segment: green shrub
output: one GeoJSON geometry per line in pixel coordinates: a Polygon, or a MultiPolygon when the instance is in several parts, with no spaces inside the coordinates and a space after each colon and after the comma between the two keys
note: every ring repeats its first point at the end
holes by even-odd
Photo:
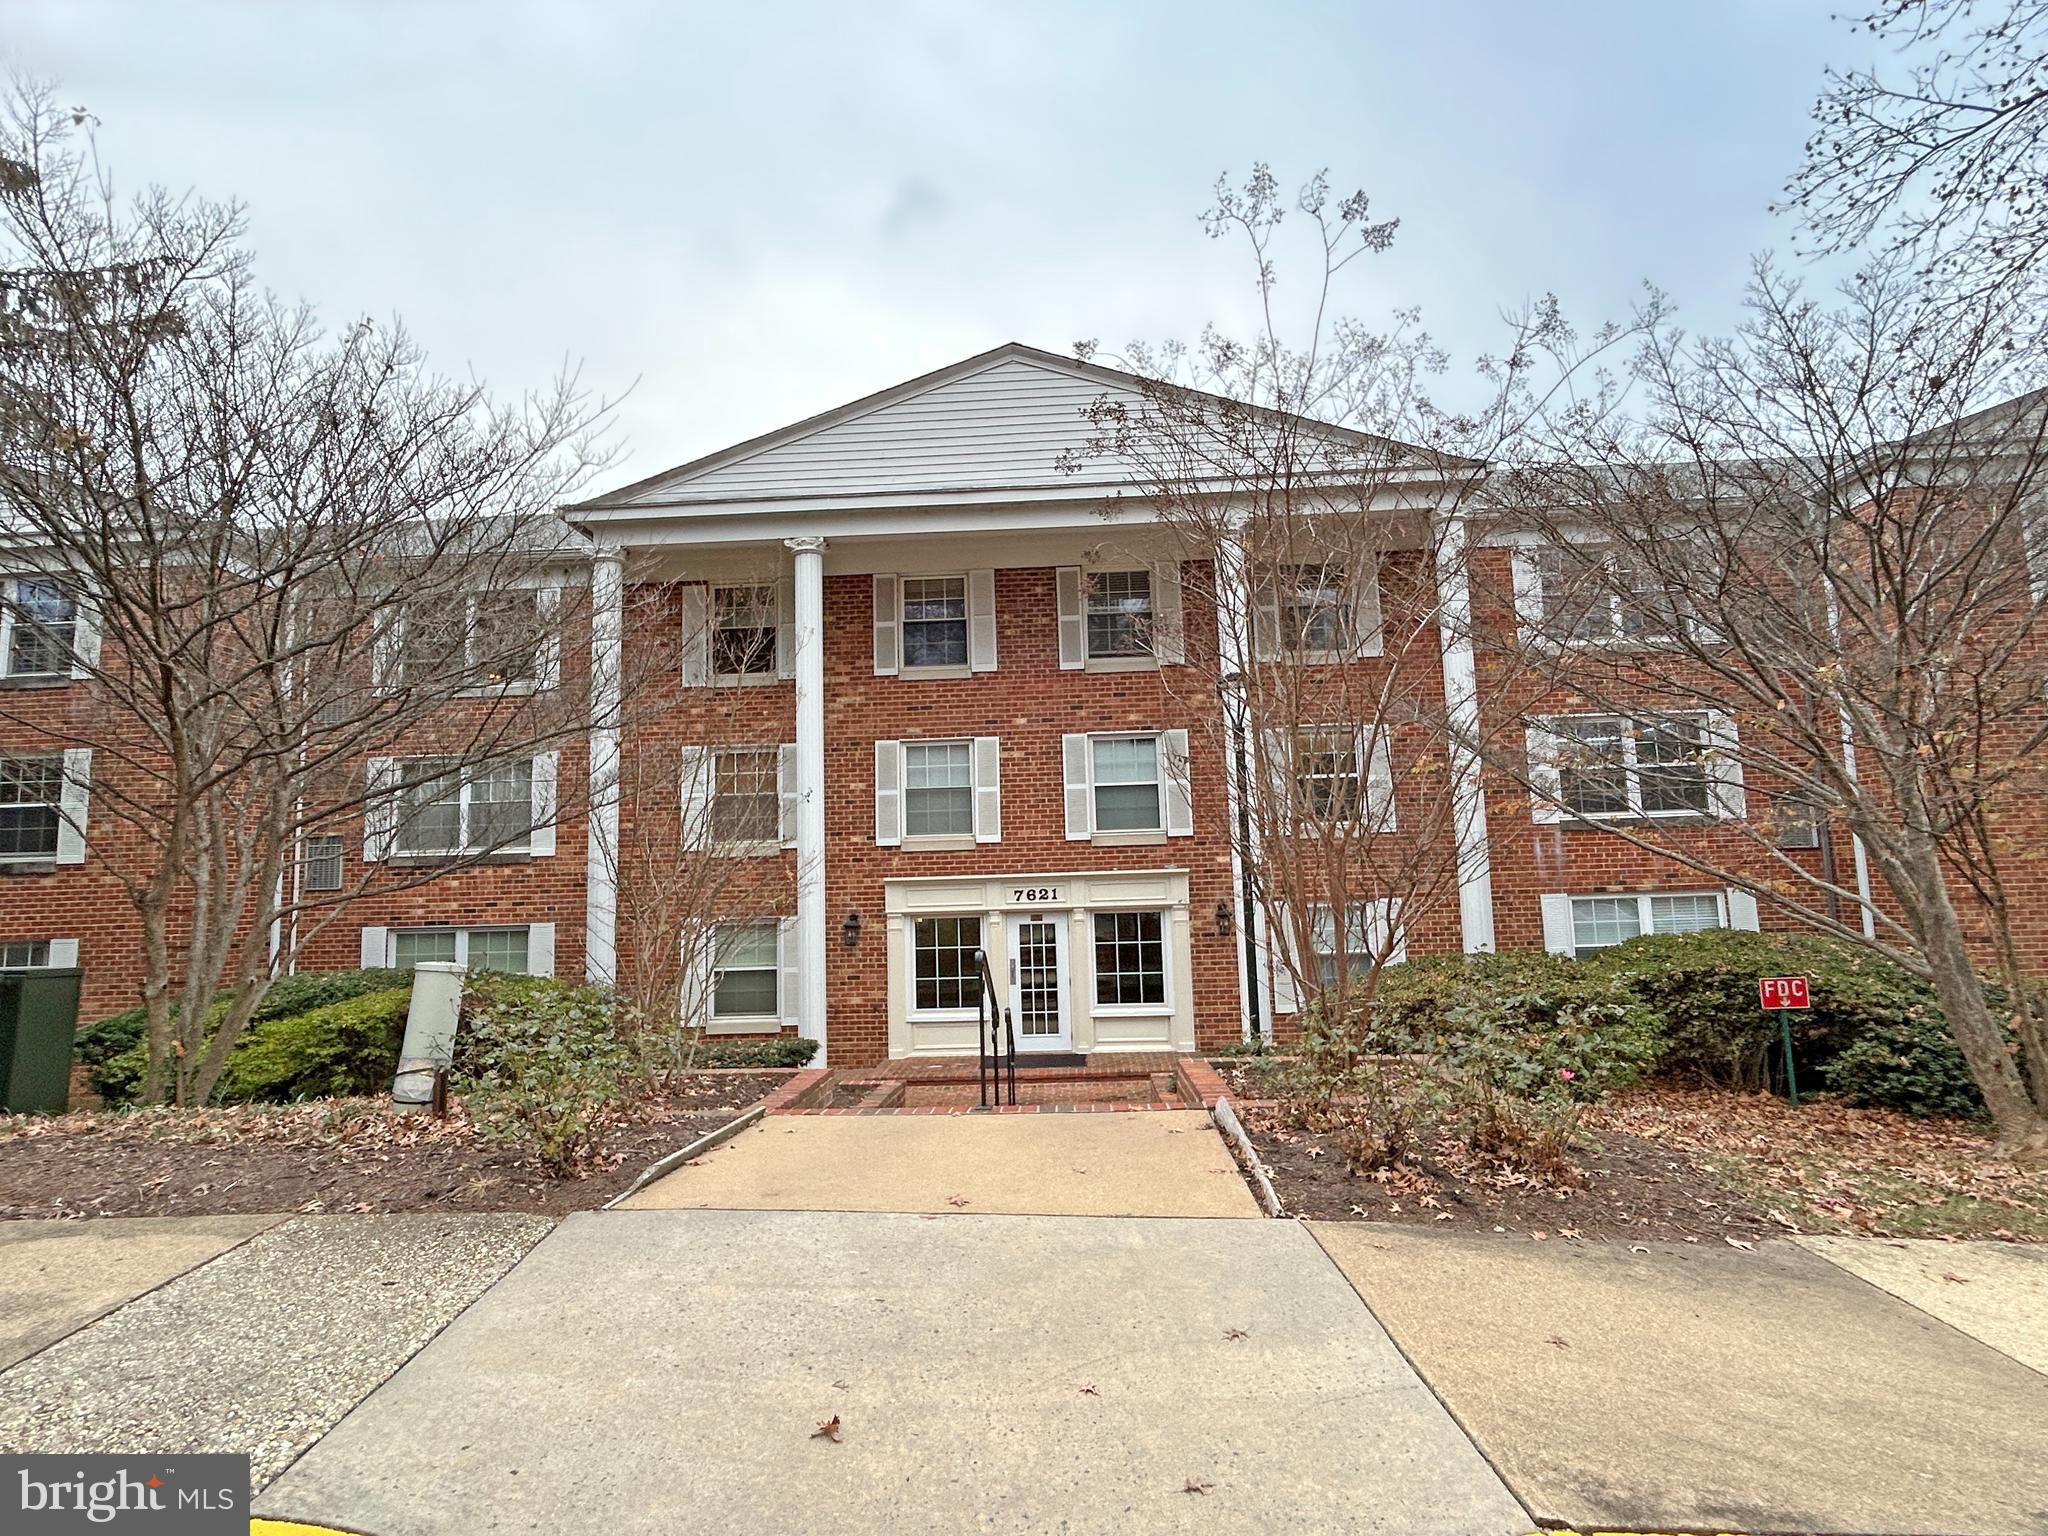
{"type": "Polygon", "coordinates": [[[551,1174],[561,1176],[601,1154],[605,1137],[618,1112],[645,1091],[647,1071],[634,1022],[610,988],[493,974],[473,978],[465,996],[456,1077],[480,1134],[520,1146],[551,1174]]]}
{"type": "Polygon", "coordinates": [[[1971,1118],[1985,1114],[1983,1098],[1940,1012],[1930,1009],[1904,1019],[1873,1023],[1819,1069],[1825,1085],[1854,1105],[1887,1108],[1914,1115],[1971,1118]]]}
{"type": "Polygon", "coordinates": [[[218,1102],[285,1102],[320,1097],[366,1095],[389,1091],[399,1056],[410,1002],[409,986],[347,997],[318,1008],[254,1022],[233,1050],[214,1096],[218,1102]]]}
{"type": "MultiPolygon", "coordinates": [[[[241,1053],[266,1022],[302,1015],[351,998],[411,987],[410,971],[374,967],[362,970],[308,973],[280,978],[267,990],[235,1052],[241,1053]]],[[[110,1104],[128,1103],[139,1093],[146,1069],[145,1010],[137,1008],[106,1017],[81,1031],[74,1045],[75,1060],[93,1069],[87,1074],[95,1092],[110,1104]]],[[[217,994],[211,1009],[214,1017],[225,1008],[228,994],[217,994]]],[[[232,1054],[223,1084],[236,1073],[232,1054]]]]}
{"type": "Polygon", "coordinates": [[[799,1068],[807,1065],[816,1054],[817,1041],[799,1036],[780,1035],[763,1038],[704,1039],[690,1058],[692,1068],[799,1068]]]}

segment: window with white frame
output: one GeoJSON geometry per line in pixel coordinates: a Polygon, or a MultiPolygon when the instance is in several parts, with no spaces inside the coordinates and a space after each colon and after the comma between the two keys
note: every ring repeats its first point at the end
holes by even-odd
{"type": "Polygon", "coordinates": [[[711,667],[716,676],[728,678],[772,677],[777,671],[777,588],[771,584],[725,584],[711,587],[711,667]]]}
{"type": "Polygon", "coordinates": [[[52,962],[50,941],[0,941],[0,970],[38,969],[50,967],[52,962]]]}
{"type": "Polygon", "coordinates": [[[779,923],[771,920],[721,922],[714,927],[710,1004],[712,1019],[722,1022],[779,1020],[779,923]]]}
{"type": "Polygon", "coordinates": [[[65,583],[50,577],[14,577],[0,582],[0,677],[67,677],[73,666],[79,613],[74,592],[65,583]]]}
{"type": "Polygon", "coordinates": [[[1796,794],[1781,794],[1773,797],[1771,804],[1771,819],[1775,830],[1774,843],[1779,848],[1789,850],[1811,850],[1820,848],[1823,814],[1819,806],[1812,800],[1796,794]]]}
{"type": "Polygon", "coordinates": [[[8,756],[0,756],[0,859],[39,861],[54,859],[58,852],[64,784],[64,758],[60,755],[8,756]]]}
{"type": "Polygon", "coordinates": [[[1098,1007],[1164,1007],[1167,1003],[1165,925],[1163,913],[1156,911],[1096,913],[1093,920],[1095,989],[1098,1007]]]}
{"type": "Polygon", "coordinates": [[[1154,613],[1151,572],[1144,570],[1089,572],[1084,581],[1086,656],[1093,661],[1152,656],[1154,613]]]}
{"type": "Polygon", "coordinates": [[[779,836],[780,803],[779,784],[780,747],[774,746],[717,748],[712,755],[713,780],[710,804],[710,828],[713,842],[722,845],[775,843],[779,836]]]}
{"type": "Polygon", "coordinates": [[[458,688],[480,692],[530,690],[544,684],[544,656],[550,654],[552,614],[549,594],[537,589],[512,588],[469,596],[457,603],[441,599],[407,604],[397,619],[396,683],[422,690],[458,688]],[[459,675],[450,670],[459,662],[459,675]]]}
{"type": "Polygon", "coordinates": [[[1349,647],[1348,594],[1343,566],[1326,562],[1280,566],[1276,573],[1280,644],[1286,652],[1309,655],[1338,654],[1349,647]]]}
{"type": "Polygon", "coordinates": [[[532,761],[523,759],[489,766],[467,766],[444,759],[409,759],[400,764],[399,810],[391,848],[399,855],[436,855],[525,850],[533,828],[532,761]]]}
{"type": "Polygon", "coordinates": [[[1375,964],[1393,964],[1404,958],[1403,938],[1386,905],[1372,900],[1346,904],[1341,934],[1335,908],[1319,904],[1310,912],[1309,937],[1318,985],[1327,992],[1338,984],[1340,952],[1343,960],[1342,972],[1349,983],[1367,976],[1375,964]]]}
{"type": "Polygon", "coordinates": [[[1294,779],[1298,806],[1306,815],[1319,821],[1339,823],[1361,820],[1366,806],[1366,785],[1359,730],[1355,727],[1320,727],[1295,732],[1294,779]]]}
{"type": "Polygon", "coordinates": [[[302,891],[313,893],[340,891],[343,874],[343,838],[333,835],[307,837],[303,844],[302,871],[302,891]]]}
{"type": "Polygon", "coordinates": [[[1091,736],[1090,741],[1093,826],[1097,832],[1146,831],[1163,831],[1163,803],[1160,742],[1156,735],[1091,736]]]}
{"type": "Polygon", "coordinates": [[[904,835],[910,837],[971,836],[974,832],[973,744],[969,741],[904,742],[904,835]]]}
{"type": "Polygon", "coordinates": [[[965,576],[907,576],[901,579],[902,637],[902,665],[907,669],[966,667],[969,663],[969,627],[968,584],[965,576]]]}
{"type": "Polygon", "coordinates": [[[1547,730],[1552,740],[1559,803],[1573,815],[1588,818],[1711,814],[1715,809],[1713,773],[1708,758],[1708,720],[1703,714],[1680,714],[1633,722],[1617,716],[1564,717],[1548,721],[1547,730]]]}
{"type": "Polygon", "coordinates": [[[975,952],[982,947],[982,919],[976,916],[919,917],[911,923],[911,946],[912,1010],[919,1013],[976,1011],[982,1003],[983,988],[975,952]]]}
{"type": "Polygon", "coordinates": [[[528,927],[435,928],[393,929],[389,933],[391,967],[408,971],[423,962],[464,964],[469,970],[527,974],[530,966],[531,936],[528,927]]]}
{"type": "MultiPolygon", "coordinates": [[[[1524,584],[1524,603],[1535,611],[1524,615],[1530,627],[1559,644],[1630,644],[1649,647],[1674,643],[1699,624],[1687,597],[1638,552],[1609,545],[1578,545],[1570,547],[1546,546],[1526,553],[1531,579],[1524,584]]],[[[1705,550],[1697,558],[1710,558],[1705,550]]]]}
{"type": "Polygon", "coordinates": [[[1724,898],[1716,892],[1575,897],[1570,901],[1573,954],[1583,955],[1614,946],[1647,933],[1674,934],[1720,929],[1727,926],[1724,898]]]}

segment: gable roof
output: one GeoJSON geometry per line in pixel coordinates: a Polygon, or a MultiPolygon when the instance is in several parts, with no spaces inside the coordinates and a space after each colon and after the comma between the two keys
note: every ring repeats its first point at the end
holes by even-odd
{"type": "MultiPolygon", "coordinates": [[[[958,492],[1084,493],[1127,481],[1127,475],[1109,462],[1077,473],[1059,469],[1062,454],[1083,448],[1094,432],[1083,412],[1105,394],[1140,404],[1145,383],[1132,374],[1010,342],[793,424],[650,476],[567,509],[573,518],[640,515],[664,507],[958,492]]],[[[1325,427],[1334,436],[1365,443],[1368,436],[1338,427],[1325,427]]]]}

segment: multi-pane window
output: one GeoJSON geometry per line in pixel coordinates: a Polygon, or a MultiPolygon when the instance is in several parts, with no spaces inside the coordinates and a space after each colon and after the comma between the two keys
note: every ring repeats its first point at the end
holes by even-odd
{"type": "Polygon", "coordinates": [[[1380,923],[1374,903],[1356,902],[1345,906],[1343,928],[1340,935],[1336,909],[1326,905],[1315,908],[1310,916],[1310,941],[1320,986],[1327,992],[1338,984],[1340,953],[1343,961],[1342,972],[1348,984],[1368,976],[1375,962],[1396,959],[1394,935],[1380,923]]]}
{"type": "Polygon", "coordinates": [[[1548,728],[1556,739],[1559,800],[1569,812],[1584,817],[1687,814],[1704,816],[1713,810],[1713,783],[1706,752],[1705,718],[1694,713],[1632,723],[1619,717],[1597,716],[1553,720],[1548,728]]]}
{"type": "Polygon", "coordinates": [[[50,943],[46,941],[10,941],[0,943],[0,970],[32,969],[45,968],[51,964],[50,943]]]}
{"type": "Polygon", "coordinates": [[[1337,823],[1355,821],[1363,814],[1366,788],[1361,770],[1358,729],[1349,727],[1328,727],[1301,731],[1295,737],[1295,785],[1299,805],[1305,814],[1320,821],[1337,823]]]}
{"type": "Polygon", "coordinates": [[[904,666],[912,668],[966,666],[969,659],[967,583],[965,577],[905,577],[901,583],[903,614],[902,633],[904,666]]]}
{"type": "Polygon", "coordinates": [[[488,852],[525,849],[533,826],[532,763],[525,759],[484,767],[465,768],[441,759],[415,759],[402,764],[395,851],[402,855],[488,852]]]}
{"type": "Polygon", "coordinates": [[[710,1010],[715,1019],[764,1019],[778,1015],[778,925],[774,920],[721,923],[715,928],[710,1010]]]}
{"type": "Polygon", "coordinates": [[[532,686],[539,680],[543,617],[539,592],[514,589],[482,595],[470,600],[464,643],[468,685],[479,688],[532,686]]]}
{"type": "Polygon", "coordinates": [[[1163,827],[1159,740],[1152,735],[1093,737],[1090,742],[1095,831],[1160,831],[1163,827]]]}
{"type": "Polygon", "coordinates": [[[1163,1006],[1166,1002],[1165,954],[1162,914],[1156,911],[1099,913],[1094,916],[1096,1000],[1099,1005],[1163,1006]]]}
{"type": "Polygon", "coordinates": [[[391,935],[391,964],[398,969],[410,969],[422,962],[462,963],[471,971],[493,971],[512,974],[527,974],[530,954],[530,931],[524,927],[502,928],[439,928],[394,930],[391,935]]]}
{"type": "Polygon", "coordinates": [[[1820,807],[1811,800],[1798,795],[1785,794],[1773,798],[1771,816],[1776,830],[1775,843],[1778,848],[1791,850],[1816,849],[1820,847],[1823,816],[1820,807]]]}
{"type": "Polygon", "coordinates": [[[779,837],[779,748],[767,747],[718,748],[713,755],[713,790],[710,808],[712,841],[722,844],[774,843],[779,837]]]}
{"type": "Polygon", "coordinates": [[[1725,927],[1721,897],[1710,893],[1688,893],[1684,894],[1581,897],[1571,899],[1573,953],[1581,955],[1616,945],[1646,933],[1666,934],[1695,932],[1725,927]]]}
{"type": "Polygon", "coordinates": [[[0,858],[27,859],[54,859],[58,846],[64,773],[62,756],[0,756],[0,858]]]}
{"type": "Polygon", "coordinates": [[[70,673],[77,633],[77,603],[71,590],[59,581],[46,578],[13,578],[0,584],[0,597],[5,599],[0,614],[0,675],[15,677],[58,676],[70,673]]]}
{"type": "Polygon", "coordinates": [[[303,846],[302,889],[307,892],[331,892],[341,890],[343,870],[343,839],[338,836],[324,835],[306,838],[303,846]]]}
{"type": "Polygon", "coordinates": [[[979,1009],[982,999],[982,984],[974,953],[982,946],[982,920],[977,916],[917,918],[912,925],[913,1008],[920,1012],[979,1009]]]}
{"type": "Polygon", "coordinates": [[[727,678],[772,675],[776,669],[777,599],[774,585],[715,585],[711,591],[711,656],[713,673],[727,678]]]}
{"type": "Polygon", "coordinates": [[[1277,572],[1277,602],[1281,645],[1287,651],[1312,655],[1337,653],[1345,648],[1347,626],[1345,618],[1346,598],[1345,574],[1341,566],[1324,564],[1281,566],[1277,572]]]}
{"type": "Polygon", "coordinates": [[[1648,646],[1670,643],[1693,621],[1683,598],[1638,554],[1609,547],[1568,550],[1552,547],[1535,551],[1537,618],[1544,634],[1553,641],[1582,644],[1631,642],[1648,646]]]}
{"type": "Polygon", "coordinates": [[[1095,572],[1086,577],[1085,610],[1087,656],[1092,659],[1114,659],[1152,655],[1154,614],[1151,575],[1147,570],[1095,572]]]}
{"type": "Polygon", "coordinates": [[[972,743],[960,741],[904,744],[904,833],[908,836],[956,836],[973,834],[972,743]]]}

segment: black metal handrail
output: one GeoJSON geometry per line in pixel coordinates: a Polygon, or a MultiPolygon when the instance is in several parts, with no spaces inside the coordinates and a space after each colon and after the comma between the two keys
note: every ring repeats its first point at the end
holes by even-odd
{"type": "Polygon", "coordinates": [[[1016,1104],[1016,1053],[1013,1024],[1010,1011],[1002,1005],[985,949],[975,949],[974,956],[981,980],[981,997],[978,1012],[980,1103],[983,1108],[990,1107],[990,1084],[994,1085],[996,1105],[1016,1104]],[[1004,1090],[1007,1072],[1007,1098],[1004,1090]]]}

